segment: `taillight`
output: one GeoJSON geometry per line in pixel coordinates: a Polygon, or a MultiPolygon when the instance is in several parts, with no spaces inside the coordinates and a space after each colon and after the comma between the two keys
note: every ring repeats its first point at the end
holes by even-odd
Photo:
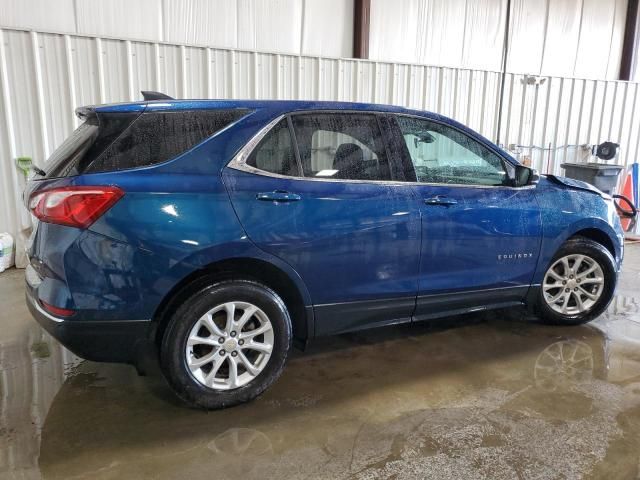
{"type": "Polygon", "coordinates": [[[111,186],[68,186],[37,192],[30,197],[29,208],[40,221],[81,228],[85,228],[89,226],[119,200],[125,194],[121,189],[111,186]]]}

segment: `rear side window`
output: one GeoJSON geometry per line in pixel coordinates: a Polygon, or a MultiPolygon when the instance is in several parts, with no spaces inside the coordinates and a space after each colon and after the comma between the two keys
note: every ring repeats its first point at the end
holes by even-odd
{"type": "Polygon", "coordinates": [[[299,176],[300,174],[296,160],[287,120],[283,119],[274,127],[267,134],[253,151],[247,160],[247,165],[268,172],[288,176],[299,176]]]}
{"type": "Polygon", "coordinates": [[[191,148],[248,113],[246,109],[228,109],[226,110],[197,110],[173,112],[127,113],[103,113],[93,114],[64,141],[54,152],[48,160],[46,166],[46,179],[98,172],[114,171],[157,164],[171,159],[191,148]]]}
{"type": "Polygon", "coordinates": [[[120,136],[104,151],[100,157],[87,168],[87,172],[115,171],[152,165],[164,162],[173,158],[188,150],[246,114],[247,110],[234,109],[232,110],[203,110],[168,112],[152,112],[143,114],[120,136]]]}
{"type": "Polygon", "coordinates": [[[309,177],[360,180],[391,180],[389,165],[381,131],[374,115],[366,114],[323,114],[300,114],[292,117],[295,134],[298,145],[304,176],[309,177]]]}

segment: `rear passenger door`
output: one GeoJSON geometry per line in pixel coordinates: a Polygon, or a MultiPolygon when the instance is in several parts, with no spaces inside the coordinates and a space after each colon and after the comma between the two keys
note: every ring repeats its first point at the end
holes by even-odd
{"type": "Polygon", "coordinates": [[[241,152],[224,171],[224,179],[237,214],[250,239],[260,248],[284,260],[298,272],[307,286],[314,304],[316,334],[327,334],[391,322],[409,321],[413,312],[417,287],[420,234],[419,210],[413,197],[390,182],[403,174],[391,164],[376,114],[314,112],[286,116],[275,123],[251,152],[241,152]]]}

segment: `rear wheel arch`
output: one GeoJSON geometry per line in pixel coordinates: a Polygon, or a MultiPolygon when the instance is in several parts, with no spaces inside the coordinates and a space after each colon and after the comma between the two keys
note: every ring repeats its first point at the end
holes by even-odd
{"type": "Polygon", "coordinates": [[[308,317],[307,301],[305,303],[305,294],[288,273],[271,263],[264,260],[248,257],[240,257],[214,262],[192,273],[183,279],[168,292],[156,310],[153,317],[153,326],[150,335],[152,341],[159,346],[172,315],[183,302],[199,290],[218,282],[230,280],[249,280],[257,282],[273,290],[285,303],[292,321],[293,336],[298,340],[305,341],[313,335],[313,323],[308,317]]]}

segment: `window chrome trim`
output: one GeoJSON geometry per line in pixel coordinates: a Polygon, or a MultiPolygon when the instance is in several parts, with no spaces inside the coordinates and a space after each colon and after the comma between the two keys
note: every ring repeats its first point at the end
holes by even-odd
{"type": "MultiPolygon", "coordinates": [[[[259,130],[239,151],[226,166],[230,168],[252,174],[293,181],[305,181],[380,185],[401,186],[461,187],[468,188],[495,189],[521,190],[534,189],[536,185],[515,186],[497,185],[479,185],[417,182],[394,180],[337,179],[326,177],[309,177],[301,176],[297,177],[278,174],[253,167],[246,163],[250,155],[260,142],[280,121],[293,115],[302,114],[333,113],[353,113],[377,115],[389,114],[389,112],[362,110],[310,110],[308,111],[295,111],[280,115],[259,130]]],[[[457,130],[457,128],[438,121],[416,115],[391,113],[391,115],[402,115],[443,124],[457,130]]],[[[510,161],[504,157],[494,152],[506,161],[510,161]]],[[[295,136],[291,140],[295,142],[295,136]]]]}
{"type": "MultiPolygon", "coordinates": [[[[230,168],[243,171],[248,171],[252,173],[256,173],[253,171],[261,172],[261,174],[271,174],[271,172],[264,171],[245,164],[248,158],[258,144],[275,125],[276,125],[287,115],[280,115],[263,127],[247,142],[227,165],[230,168]]],[[[272,174],[281,177],[285,177],[277,174],[272,174]]]]}

